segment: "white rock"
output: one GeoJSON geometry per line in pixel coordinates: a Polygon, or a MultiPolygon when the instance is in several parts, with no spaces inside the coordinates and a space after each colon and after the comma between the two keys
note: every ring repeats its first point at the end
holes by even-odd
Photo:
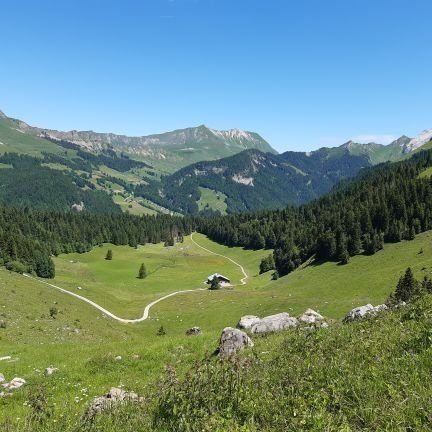
{"type": "Polygon", "coordinates": [[[143,398],[138,397],[136,393],[132,392],[128,392],[118,388],[114,387],[110,389],[110,392],[102,396],[95,398],[90,406],[87,411],[86,415],[91,417],[105,410],[111,409],[115,406],[131,402],[137,403],[138,402],[143,402],[143,398]]]}
{"type": "Polygon", "coordinates": [[[253,315],[246,315],[242,317],[241,317],[237,325],[238,328],[247,330],[251,330],[253,326],[261,321],[262,320],[258,317],[253,315]]]}
{"type": "Polygon", "coordinates": [[[50,376],[57,372],[58,372],[59,369],[57,368],[49,367],[45,369],[44,374],[46,376],[50,376]]]}
{"type": "Polygon", "coordinates": [[[0,357],[0,361],[10,360],[11,358],[11,356],[3,356],[5,357],[0,357]]]}
{"type": "Polygon", "coordinates": [[[361,319],[365,317],[372,316],[378,313],[388,309],[388,308],[385,304],[379,305],[375,307],[370,304],[366,304],[368,305],[361,306],[353,309],[349,312],[345,318],[345,321],[349,322],[354,320],[361,319]]]}
{"type": "Polygon", "coordinates": [[[307,309],[299,318],[299,321],[309,324],[313,324],[317,322],[325,320],[324,319],[324,317],[317,312],[311,309],[307,309]]]}
{"type": "Polygon", "coordinates": [[[116,361],[121,361],[122,359],[123,358],[119,355],[120,356],[117,356],[113,359],[116,361]]]}
{"type": "Polygon", "coordinates": [[[5,378],[3,374],[1,372],[0,375],[0,383],[1,383],[5,382],[5,378]]]}
{"type": "Polygon", "coordinates": [[[291,327],[296,327],[298,324],[297,318],[291,317],[287,312],[281,313],[269,316],[263,318],[256,324],[251,329],[252,333],[259,333],[259,334],[279,331],[284,330],[291,327]]]}
{"type": "Polygon", "coordinates": [[[220,338],[219,347],[219,356],[222,357],[230,355],[247,347],[251,347],[254,345],[252,341],[246,333],[240,330],[230,327],[228,327],[223,330],[220,338]]]}
{"type": "Polygon", "coordinates": [[[24,379],[17,377],[16,376],[13,380],[8,383],[1,385],[5,388],[12,391],[16,390],[23,386],[26,382],[24,379]]]}

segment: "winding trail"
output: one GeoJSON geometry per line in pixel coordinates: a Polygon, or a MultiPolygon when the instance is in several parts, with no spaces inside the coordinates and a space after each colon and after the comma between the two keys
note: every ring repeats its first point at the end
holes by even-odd
{"type": "Polygon", "coordinates": [[[249,277],[245,271],[243,266],[242,266],[238,263],[232,259],[224,255],[216,253],[202,246],[195,242],[194,238],[193,240],[193,232],[190,237],[192,242],[198,247],[206,251],[211,254],[215,255],[220,256],[228,260],[234,264],[239,267],[242,272],[244,277],[240,280],[241,284],[242,285],[246,285],[246,281],[249,277]]]}
{"type": "MultiPolygon", "coordinates": [[[[206,289],[202,288],[178,291],[166,295],[148,304],[144,309],[142,316],[136,319],[126,319],[119,317],[101,306],[95,302],[85,297],[60,287],[24,273],[23,276],[36,281],[40,283],[56,289],[64,293],[72,296],[89,304],[111,318],[119,322],[128,324],[131,323],[139,323],[148,319],[150,310],[156,304],[166,299],[179,294],[200,291],[206,291],[206,289]]],[[[193,232],[191,235],[191,241],[198,247],[211,254],[223,257],[239,267],[241,270],[244,276],[240,281],[242,285],[245,285],[248,277],[244,269],[241,265],[230,258],[212,251],[199,245],[193,238],[193,232]]]]}

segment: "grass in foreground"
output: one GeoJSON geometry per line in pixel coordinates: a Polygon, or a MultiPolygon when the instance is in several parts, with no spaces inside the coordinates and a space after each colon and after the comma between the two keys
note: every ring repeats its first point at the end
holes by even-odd
{"type": "MultiPolygon", "coordinates": [[[[353,307],[370,302],[375,304],[382,303],[394,288],[400,275],[408,266],[412,266],[418,279],[432,271],[432,232],[418,235],[414,241],[385,246],[384,250],[371,257],[357,256],[346,266],[328,263],[299,270],[274,282],[270,282],[270,274],[258,275],[258,261],[270,251],[255,252],[218,245],[200,235],[193,236],[199,244],[217,253],[222,253],[241,263],[250,277],[248,285],[212,292],[207,291],[185,294],[165,300],[152,309],[149,320],[137,325],[123,325],[105,317],[91,306],[32,280],[0,269],[0,320],[7,321],[7,327],[0,330],[0,356],[12,355],[12,362],[0,362],[0,371],[9,379],[19,375],[29,382],[24,389],[8,399],[0,399],[0,422],[8,416],[15,425],[13,430],[23,430],[24,420],[31,409],[25,404],[39,385],[43,385],[53,413],[45,430],[71,430],[93,397],[103,394],[112,386],[124,385],[128,389],[148,394],[147,386],[163,375],[166,364],[174,365],[180,378],[199,360],[215,349],[222,327],[236,325],[240,316],[249,313],[264,315],[284,311],[297,315],[309,307],[316,308],[330,318],[340,318],[353,307]],[[187,338],[184,332],[194,324],[203,328],[203,337],[187,338]],[[43,369],[49,366],[59,367],[59,374],[48,378],[43,377],[43,369]],[[155,336],[161,324],[167,330],[167,336],[155,336]],[[59,311],[54,319],[49,315],[52,306],[59,311]],[[113,361],[116,355],[122,356],[122,362],[113,361]]],[[[77,256],[67,255],[57,258],[64,262],[64,269],[58,261],[58,285],[75,289],[78,294],[92,294],[106,307],[112,302],[118,304],[119,313],[131,318],[142,313],[143,305],[138,298],[153,300],[174,288],[170,285],[149,286],[144,294],[136,278],[143,253],[149,253],[148,269],[170,260],[170,251],[158,244],[137,251],[132,248],[113,248],[114,260],[108,263],[104,259],[108,246],[77,256]],[[111,271],[104,266],[113,265],[111,271]]],[[[387,362],[396,348],[383,357],[379,352],[378,344],[380,340],[385,344],[394,340],[385,333],[376,334],[373,344],[368,346],[369,333],[360,326],[342,328],[347,340],[333,332],[322,333],[324,340],[311,339],[310,351],[297,351],[304,340],[292,333],[256,339],[256,349],[249,352],[266,362],[280,351],[279,344],[286,338],[286,366],[278,366],[290,377],[289,363],[294,370],[305,372],[308,365],[300,358],[318,355],[314,350],[323,350],[326,343],[333,347],[336,362],[341,362],[342,371],[357,363],[350,363],[350,355],[367,355],[369,347],[380,362],[387,362]],[[354,338],[357,333],[359,337],[366,332],[365,340],[354,338]],[[359,343],[358,348],[347,345],[359,343]],[[346,357],[341,356],[348,349],[346,357]]],[[[158,273],[175,283],[192,288],[190,281],[197,276],[198,286],[202,286],[202,276],[215,271],[225,272],[236,282],[243,276],[237,266],[220,271],[221,258],[193,248],[186,240],[194,252],[188,257],[179,252],[176,265],[164,267],[158,273]]],[[[99,431],[143,430],[149,417],[135,410],[129,424],[120,412],[117,417],[102,416],[99,431]]],[[[208,420],[209,430],[265,430],[264,426],[239,426],[241,420],[223,419],[218,411],[213,418],[208,420]]],[[[315,381],[315,372],[310,381],[310,398],[316,391],[321,398],[320,383],[331,385],[326,381],[315,381]]],[[[409,363],[415,373],[423,378],[424,370],[417,372],[418,363],[409,363]]],[[[410,380],[406,392],[418,390],[410,380]]],[[[397,320],[387,324],[399,332],[397,320]]],[[[338,363],[330,363],[336,376],[338,363]]],[[[418,330],[402,327],[401,333],[418,330]]],[[[334,395],[340,398],[343,386],[334,395]]],[[[272,413],[263,411],[264,420],[272,413]]],[[[409,354],[403,351],[404,358],[410,359],[409,354]]],[[[317,365],[322,358],[318,357],[313,362],[317,365]]],[[[371,430],[366,422],[363,430],[371,430]]],[[[368,356],[362,366],[367,368],[368,356]]],[[[375,369],[365,369],[376,375],[375,369]]],[[[362,430],[351,426],[347,430],[362,430]]],[[[353,398],[352,405],[359,403],[353,398]]]]}

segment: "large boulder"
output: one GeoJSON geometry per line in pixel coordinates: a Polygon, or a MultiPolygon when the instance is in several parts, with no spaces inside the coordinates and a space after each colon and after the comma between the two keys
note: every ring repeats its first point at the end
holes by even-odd
{"type": "Polygon", "coordinates": [[[108,393],[102,396],[95,398],[89,407],[86,413],[86,416],[91,417],[95,416],[103,411],[111,409],[116,406],[132,402],[132,403],[136,403],[143,402],[143,398],[140,398],[136,393],[132,392],[128,392],[121,389],[113,387],[108,393]]]}
{"type": "Polygon", "coordinates": [[[324,317],[317,312],[309,308],[297,319],[302,322],[308,324],[313,324],[324,321],[324,317]]]}
{"type": "Polygon", "coordinates": [[[246,333],[238,329],[230,327],[228,327],[223,330],[221,335],[219,344],[218,353],[220,357],[225,357],[233,354],[247,347],[251,347],[254,345],[252,341],[246,333]]]}
{"type": "Polygon", "coordinates": [[[238,328],[247,330],[251,330],[254,325],[259,323],[262,319],[258,317],[253,315],[246,315],[242,317],[241,317],[237,325],[238,328]]]}
{"type": "Polygon", "coordinates": [[[346,316],[344,320],[345,322],[349,322],[367,317],[373,316],[380,312],[388,309],[388,307],[384,304],[376,306],[374,307],[371,303],[363,306],[357,307],[351,310],[346,316]]]}
{"type": "Polygon", "coordinates": [[[288,313],[285,312],[273,315],[262,318],[259,322],[253,325],[250,332],[257,334],[261,334],[280,331],[289,328],[293,327],[297,327],[298,323],[297,318],[291,317],[288,313]]]}

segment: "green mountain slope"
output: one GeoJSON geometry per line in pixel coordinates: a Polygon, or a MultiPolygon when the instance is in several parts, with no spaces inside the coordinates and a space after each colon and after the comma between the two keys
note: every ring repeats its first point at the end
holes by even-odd
{"type": "Polygon", "coordinates": [[[162,182],[152,182],[149,186],[138,187],[134,193],[156,200],[166,206],[182,213],[198,213],[198,204],[202,195],[202,188],[207,188],[224,197],[228,212],[241,212],[269,208],[280,208],[289,205],[298,205],[309,201],[320,196],[331,189],[339,181],[354,175],[362,168],[371,164],[365,155],[351,155],[347,149],[340,148],[336,150],[324,149],[309,153],[288,152],[280,155],[275,155],[254,150],[248,150],[231,157],[216,161],[196,163],[160,180],[162,182]]]}
{"type": "Polygon", "coordinates": [[[204,125],[159,134],[137,137],[107,133],[101,133],[90,131],[60,131],[33,127],[22,121],[14,120],[18,131],[38,137],[44,137],[54,140],[63,140],[74,144],[87,151],[94,152],[110,149],[128,154],[132,157],[145,160],[160,170],[166,172],[173,172],[189,164],[203,160],[214,160],[235,154],[247,149],[258,149],[264,152],[277,153],[258,133],[234,129],[224,131],[212,129],[204,125]]]}

